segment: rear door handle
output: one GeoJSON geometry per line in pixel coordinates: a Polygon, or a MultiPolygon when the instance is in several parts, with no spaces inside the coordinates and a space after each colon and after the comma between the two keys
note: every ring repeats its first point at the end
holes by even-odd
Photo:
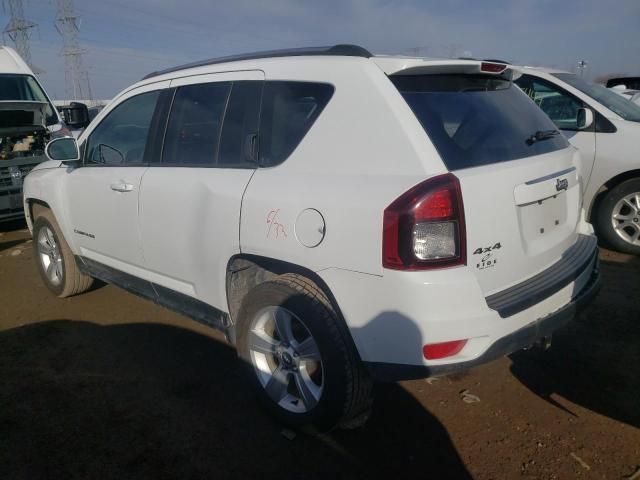
{"type": "Polygon", "coordinates": [[[110,187],[113,191],[122,192],[130,192],[132,191],[134,186],[132,184],[124,183],[126,182],[123,182],[119,183],[111,184],[110,187]]]}

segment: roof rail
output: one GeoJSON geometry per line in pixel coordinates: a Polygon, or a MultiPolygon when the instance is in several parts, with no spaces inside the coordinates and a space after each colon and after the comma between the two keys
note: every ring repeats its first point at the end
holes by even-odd
{"type": "Polygon", "coordinates": [[[356,45],[344,44],[320,47],[309,47],[266,51],[235,55],[209,59],[190,63],[153,72],[142,78],[142,80],[190,68],[238,61],[268,58],[300,56],[348,56],[369,58],[373,56],[369,51],[362,47],[356,45]]]}

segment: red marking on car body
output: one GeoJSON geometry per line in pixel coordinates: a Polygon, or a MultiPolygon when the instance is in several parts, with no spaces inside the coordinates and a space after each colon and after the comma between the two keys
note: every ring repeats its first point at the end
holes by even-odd
{"type": "Polygon", "coordinates": [[[287,236],[284,224],[278,222],[277,219],[280,209],[276,209],[270,211],[267,216],[266,221],[269,226],[267,232],[267,238],[271,238],[272,231],[275,231],[275,238],[279,238],[281,234],[286,238],[287,236]]]}

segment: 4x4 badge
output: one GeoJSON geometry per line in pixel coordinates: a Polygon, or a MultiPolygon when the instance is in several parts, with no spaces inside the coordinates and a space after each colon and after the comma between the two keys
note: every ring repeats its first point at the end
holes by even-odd
{"type": "Polygon", "coordinates": [[[495,250],[502,248],[501,244],[502,243],[498,242],[493,245],[494,246],[484,247],[480,247],[476,249],[473,253],[474,255],[486,253],[489,253],[495,250]]]}
{"type": "Polygon", "coordinates": [[[493,267],[497,264],[497,260],[494,256],[495,251],[501,249],[502,247],[500,242],[496,242],[493,246],[483,247],[478,247],[475,251],[474,249],[473,255],[483,255],[479,260],[475,267],[480,270],[493,267]]]}

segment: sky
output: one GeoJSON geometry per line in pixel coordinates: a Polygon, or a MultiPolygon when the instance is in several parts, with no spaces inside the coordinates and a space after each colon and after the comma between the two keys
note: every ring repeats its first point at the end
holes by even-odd
{"type": "MultiPolygon", "coordinates": [[[[477,58],[497,58],[520,64],[557,67],[574,72],[580,59],[588,62],[584,75],[590,80],[608,74],[640,74],[640,0],[354,0],[324,1],[264,0],[74,0],[76,10],[81,20],[78,40],[86,51],[82,60],[88,69],[94,98],[109,99],[151,71],[206,58],[271,49],[351,43],[360,45],[375,53],[444,57],[471,56],[477,58]]],[[[45,72],[38,77],[53,99],[66,99],[62,38],[55,28],[56,0],[23,0],[25,17],[38,25],[32,32],[30,45],[33,64],[45,72]]],[[[9,22],[7,10],[0,8],[0,28],[9,22]]],[[[6,36],[2,43],[12,44],[6,36]]]]}

